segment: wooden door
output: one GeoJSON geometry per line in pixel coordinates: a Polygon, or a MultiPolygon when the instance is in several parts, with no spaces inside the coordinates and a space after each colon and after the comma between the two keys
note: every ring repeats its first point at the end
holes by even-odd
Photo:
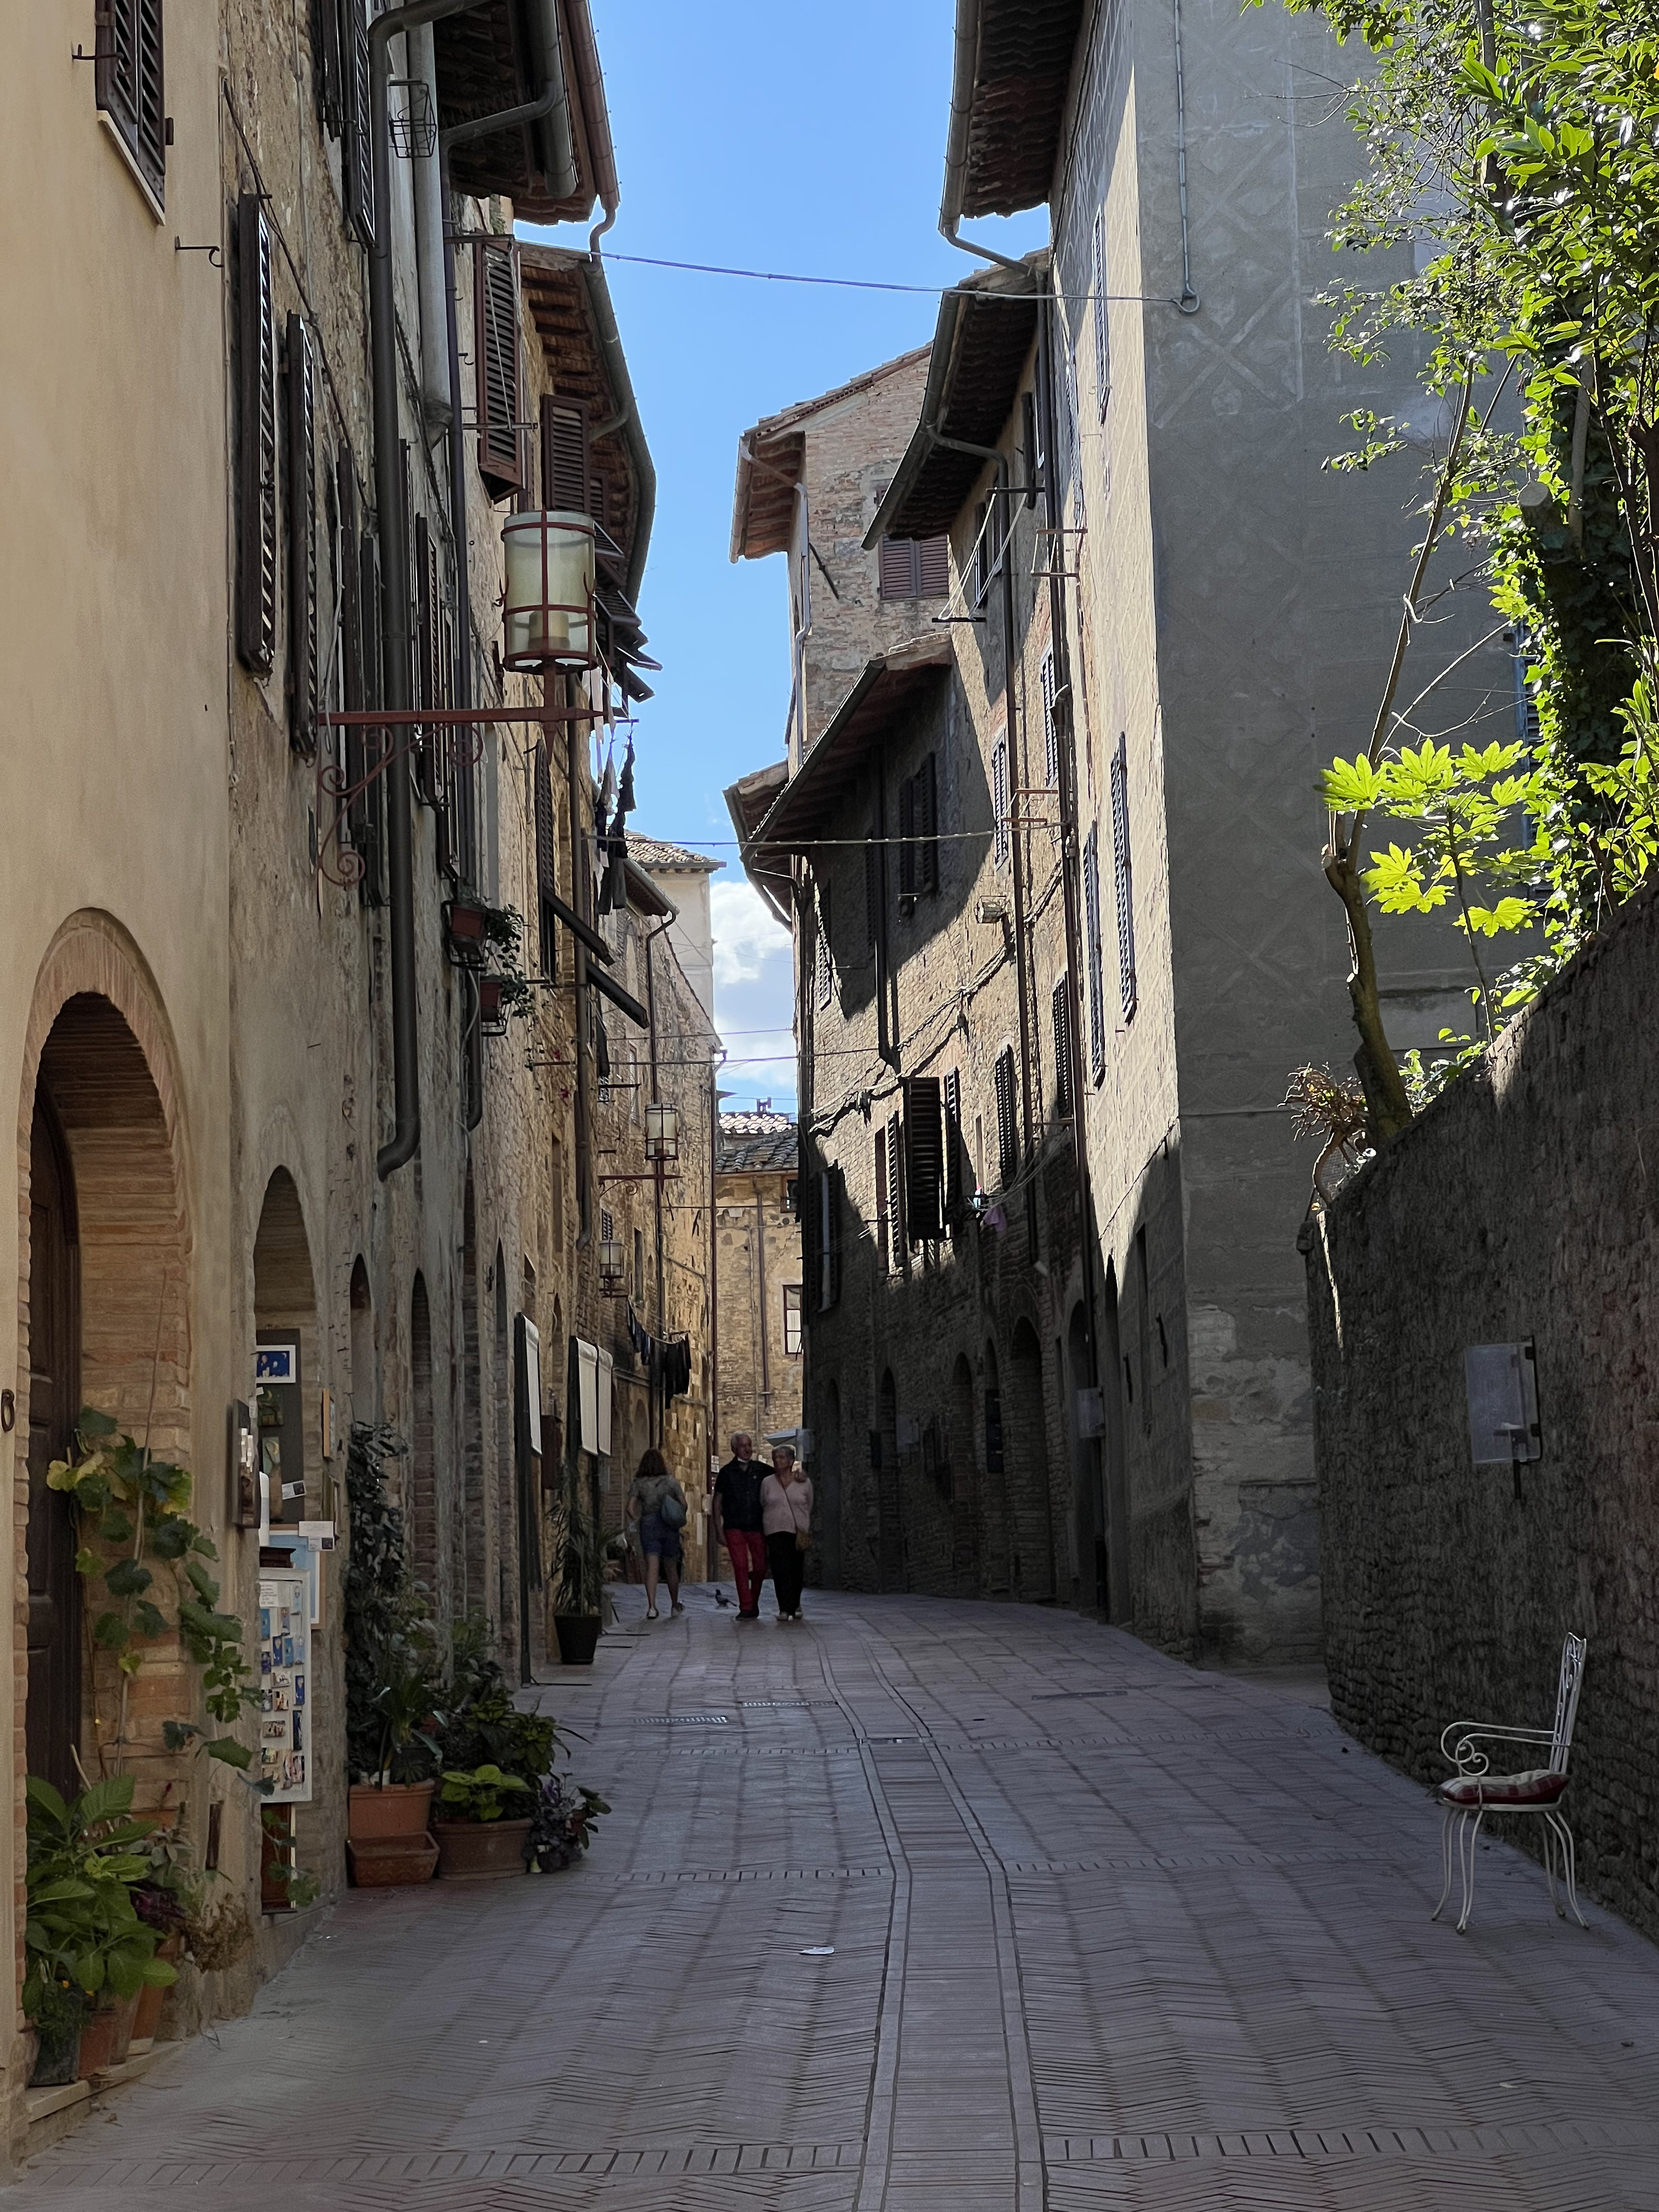
{"type": "Polygon", "coordinates": [[[48,1465],[69,1453],[79,1407],[79,1330],[77,1263],[72,1174],[50,1103],[37,1095],[32,1132],[30,1280],[28,1302],[30,1361],[27,1683],[27,1742],[29,1772],[48,1779],[68,1796],[82,1786],[72,1753],[81,1736],[81,1587],[74,1566],[76,1546],[70,1510],[65,1497],[46,1486],[48,1465]]]}

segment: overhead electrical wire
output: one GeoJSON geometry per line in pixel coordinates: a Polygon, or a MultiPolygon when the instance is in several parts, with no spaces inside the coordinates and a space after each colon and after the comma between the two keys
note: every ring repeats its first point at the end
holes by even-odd
{"type": "MultiPolygon", "coordinates": [[[[717,264],[702,264],[662,258],[607,252],[595,259],[720,276],[833,289],[857,289],[887,293],[938,297],[960,289],[960,284],[920,284],[786,272],[768,271],[717,264]]],[[[1169,305],[1178,304],[1162,295],[1085,294],[1064,295],[1069,304],[1085,306],[1100,297],[1112,302],[1169,305]]],[[[1048,291],[1024,293],[985,290],[970,295],[977,299],[1024,302],[1042,301],[1059,296],[1048,291]]]]}

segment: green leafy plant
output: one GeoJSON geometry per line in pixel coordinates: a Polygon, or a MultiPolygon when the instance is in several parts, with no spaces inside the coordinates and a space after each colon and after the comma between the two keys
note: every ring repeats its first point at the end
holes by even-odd
{"type": "Polygon", "coordinates": [[[563,1743],[556,1722],[549,1717],[519,1711],[500,1665],[489,1656],[487,1624],[476,1618],[457,1623],[453,1632],[453,1667],[439,1735],[444,1767],[465,1770],[491,1765],[535,1780],[546,1773],[563,1743]]]}
{"type": "Polygon", "coordinates": [[[152,1860],[139,1846],[155,1824],[131,1814],[134,1778],[124,1774],[97,1782],[70,1803],[41,1778],[29,1777],[26,1788],[28,1844],[23,2007],[29,2017],[61,2013],[64,2002],[47,1985],[80,1990],[90,2000],[106,1990],[118,1998],[131,1997],[144,1984],[165,1986],[177,1978],[175,1967],[155,1956],[161,1936],[137,1912],[132,1892],[152,1874],[152,1860]]]}
{"type": "MultiPolygon", "coordinates": [[[[258,1698],[258,1684],[242,1655],[243,1624],[234,1616],[217,1610],[221,1588],[204,1563],[218,1559],[215,1545],[188,1516],[193,1483],[187,1469],[158,1458],[95,1408],[81,1409],[76,1455],[51,1463],[46,1482],[70,1500],[78,1535],[76,1569],[89,1589],[100,1581],[110,1601],[102,1610],[87,1607],[91,1646],[113,1662],[120,1688],[112,1739],[99,1729],[100,1756],[111,1757],[118,1772],[127,1747],[128,1685],[143,1665],[143,1646],[173,1634],[201,1672],[206,1710],[227,1732],[258,1698]],[[174,1590],[172,1621],[159,1605],[155,1571],[149,1561],[168,1569],[174,1590]]],[[[161,1729],[167,1748],[178,1751],[198,1738],[210,1756],[241,1771],[251,1765],[251,1750],[228,1732],[211,1736],[193,1720],[168,1720],[161,1729]]]]}
{"type": "Polygon", "coordinates": [[[580,1476],[568,1478],[558,1512],[555,1546],[556,1573],[555,1611],[560,1614],[592,1616],[601,1611],[605,1554],[598,1520],[584,1497],[580,1476]]]}
{"type": "Polygon", "coordinates": [[[451,1819],[479,1823],[490,1823],[529,1813],[530,1784],[520,1776],[506,1772],[492,1763],[484,1763],[474,1770],[446,1770],[440,1787],[439,1801],[451,1819]]]}
{"type": "Polygon", "coordinates": [[[344,1595],[347,1756],[350,1772],[359,1779],[406,1784],[427,1779],[439,1765],[439,1711],[445,1701],[435,1638],[418,1588],[407,1571],[404,1515],[388,1497],[387,1462],[404,1457],[407,1448],[393,1431],[381,1425],[353,1424],[348,1440],[346,1484],[351,1540],[344,1595]]]}
{"type": "Polygon", "coordinates": [[[596,1791],[577,1784],[566,1777],[547,1775],[541,1783],[532,1814],[531,1870],[537,1873],[571,1865],[590,1845],[598,1820],[611,1812],[611,1805],[596,1791]]]}

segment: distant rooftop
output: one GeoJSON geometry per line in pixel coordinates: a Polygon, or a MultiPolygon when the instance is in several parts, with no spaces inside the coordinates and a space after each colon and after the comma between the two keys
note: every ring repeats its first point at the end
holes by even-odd
{"type": "Polygon", "coordinates": [[[796,1119],[783,1114],[752,1111],[722,1113],[720,1117],[720,1169],[726,1172],[763,1171],[783,1172],[794,1169],[798,1162],[798,1137],[796,1119]]]}
{"type": "Polygon", "coordinates": [[[643,868],[667,872],[713,872],[724,869],[726,863],[665,841],[654,839],[629,830],[627,834],[629,857],[643,868]]]}

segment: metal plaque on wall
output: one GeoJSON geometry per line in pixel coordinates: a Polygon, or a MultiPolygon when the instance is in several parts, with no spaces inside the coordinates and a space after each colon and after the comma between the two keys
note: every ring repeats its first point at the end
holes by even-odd
{"type": "Polygon", "coordinates": [[[1472,1455],[1475,1465],[1513,1465],[1538,1460],[1543,1455],[1537,1399],[1535,1355],[1532,1340],[1516,1343],[1470,1346],[1465,1353],[1467,1396],[1472,1455]]]}

